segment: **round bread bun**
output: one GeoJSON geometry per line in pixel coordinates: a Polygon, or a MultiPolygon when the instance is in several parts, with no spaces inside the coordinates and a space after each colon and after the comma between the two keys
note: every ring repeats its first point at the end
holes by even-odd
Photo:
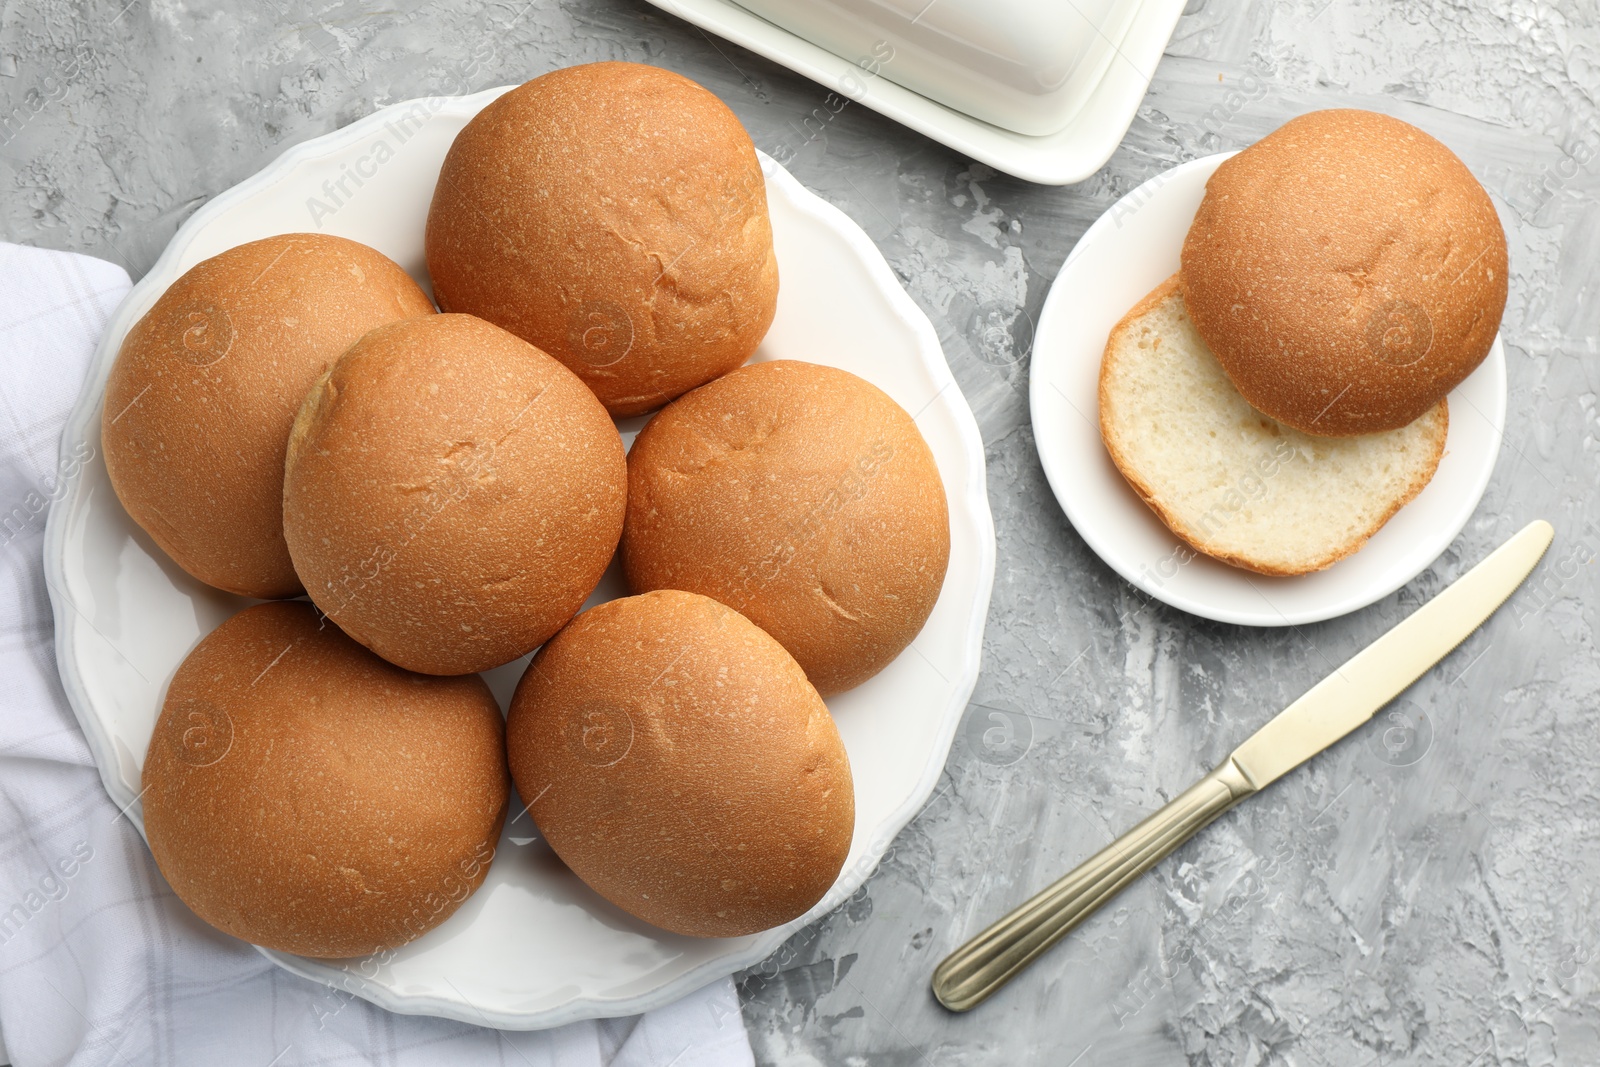
{"type": "Polygon", "coordinates": [[[174,282],[127,334],[108,378],[102,418],[103,450],[112,485],[128,514],[180,567],[202,582],[237,594],[261,598],[292,597],[303,591],[283,540],[281,510],[285,450],[295,412],[308,389],[345,349],[374,326],[434,313],[428,297],[398,265],[373,249],[345,238],[297,232],[240,245],[196,265],[174,282]]]}
{"type": "Polygon", "coordinates": [[[306,396],[290,436],[283,496],[284,530],[295,566],[312,600],[354,639],[397,665],[429,674],[459,674],[489,669],[528,653],[570,620],[599,581],[618,544],[626,504],[625,452],[616,428],[592,393],[559,362],[502,329],[468,315],[446,314],[383,326],[352,346],[306,396]]]}
{"type": "Polygon", "coordinates": [[[392,666],[361,648],[302,601],[259,604],[233,616],[200,642],[173,676],[146,755],[142,778],[144,827],[157,864],[178,897],[206,922],[231,935],[271,949],[319,958],[351,958],[404,944],[443,922],[483,882],[505,817],[509,795],[501,715],[487,685],[478,677],[443,679],[417,675],[392,666]]]}
{"type": "Polygon", "coordinates": [[[934,459],[910,416],[878,388],[848,372],[795,360],[751,364],[680,399],[654,417],[639,434],[629,455],[629,504],[621,557],[633,592],[672,588],[708,595],[741,612],[785,646],[824,696],[851,688],[880,671],[910,644],[927,620],[942,586],[950,550],[946,496],[934,459]]]}
{"type": "Polygon", "coordinates": [[[1307,434],[1339,437],[1399,429],[1424,415],[1480,364],[1491,348],[1507,299],[1508,265],[1505,233],[1487,193],[1459,158],[1433,137],[1400,120],[1363,110],[1326,110],[1300,116],[1219,166],[1211,178],[1182,250],[1181,292],[1195,326],[1245,400],[1265,414],[1307,434]]]}
{"type": "Polygon", "coordinates": [[[459,133],[443,164],[426,225],[426,258],[441,309],[476,314],[544,349],[577,373],[616,417],[642,414],[740,365],[754,352],[774,318],[778,280],[763,174],[751,140],[732,112],[714,94],[676,73],[636,63],[604,62],[558,69],[507,93],[486,107],[459,133]]]}
{"type": "Polygon", "coordinates": [[[727,607],[694,593],[664,591],[610,601],[582,614],[541,649],[517,686],[506,725],[513,778],[542,834],[564,862],[600,896],[640,919],[675,933],[708,937],[736,937],[782,924],[808,911],[834,883],[849,851],[854,827],[854,792],[848,758],[827,708],[794,659],[765,632],[727,607]]]}

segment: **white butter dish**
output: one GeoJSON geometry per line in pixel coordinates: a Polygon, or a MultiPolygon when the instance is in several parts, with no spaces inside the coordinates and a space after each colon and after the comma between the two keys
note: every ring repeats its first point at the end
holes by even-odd
{"type": "MultiPolygon", "coordinates": [[[[1060,186],[1084,180],[1104,164],[1126,133],[1185,5],[1185,0],[1072,0],[1064,5],[1015,0],[650,0],[655,6],[812,79],[844,99],[860,103],[974,159],[1027,180],[1060,186]]],[[[840,103],[830,95],[819,106],[834,114],[840,103]]],[[[782,161],[785,145],[762,145],[782,161]]]]}
{"type": "Polygon", "coordinates": [[[737,0],[742,7],[848,61],[959,112],[1023,135],[1044,136],[1061,131],[1079,112],[1106,71],[1140,7],[1140,0],[1076,0],[1072,3],[1041,3],[1036,0],[737,0]]]}

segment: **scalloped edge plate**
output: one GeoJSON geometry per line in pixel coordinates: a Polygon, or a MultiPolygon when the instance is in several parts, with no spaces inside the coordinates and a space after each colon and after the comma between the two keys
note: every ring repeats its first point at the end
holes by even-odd
{"type": "MultiPolygon", "coordinates": [[[[831,891],[807,915],[783,927],[744,938],[707,940],[679,937],[648,927],[601,900],[560,864],[523,815],[509,819],[486,883],[447,922],[385,959],[320,961],[260,950],[288,971],[350,991],[394,1012],[433,1015],[507,1029],[540,1029],[582,1019],[638,1014],[762,960],[798,929],[838,906],[868,879],[888,845],[930,797],[979,672],[982,637],[995,566],[995,536],[986,493],[983,442],[927,318],[905,292],[876,247],[855,223],[762,156],[782,278],[777,318],[755,359],[798,358],[845,367],[876,383],[914,415],[935,456],[949,495],[952,541],[949,572],[933,615],[913,645],[879,676],[829,702],[855,769],[858,822],[851,854],[831,891]]],[[[168,679],[195,642],[247,602],[202,586],[177,569],[128,519],[111,490],[99,448],[99,419],[105,381],[124,334],[181,272],[230,246],[271,234],[318,229],[363,241],[391,256],[426,285],[422,236],[427,204],[444,154],[463,124],[508,87],[459,98],[440,97],[399,103],[288,151],[263,171],[213,199],[182,226],[150,273],[137,284],[112,318],[63,435],[63,449],[89,445],[94,455],[49,516],[45,554],[62,680],[111,798],[134,818],[143,755],[168,679]]],[[[486,674],[503,707],[525,660],[486,674]]],[[[590,603],[623,593],[612,573],[590,603]]],[[[644,419],[618,424],[627,439],[644,419]]]]}

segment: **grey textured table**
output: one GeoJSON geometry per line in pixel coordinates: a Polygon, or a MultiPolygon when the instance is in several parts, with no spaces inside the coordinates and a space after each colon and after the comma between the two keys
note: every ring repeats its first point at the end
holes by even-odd
{"type": "Polygon", "coordinates": [[[803,123],[826,96],[821,87],[634,0],[399,2],[380,12],[326,0],[188,5],[179,0],[8,4],[0,18],[0,191],[5,239],[103,255],[140,276],[191,211],[294,145],[395,100],[517,82],[570,62],[619,58],[665,65],[701,80],[730,104],[766,151],[793,150],[792,172],[863,225],[933,322],[984,435],[1000,554],[981,679],[937,793],[863,891],[740,982],[751,1039],[761,1064],[1600,1064],[1600,743],[1596,504],[1595,265],[1600,254],[1600,19],[1592,0],[1192,1],[1125,142],[1102,172],[1073,189],[1036,187],[975,164],[858,106],[845,107],[814,135],[803,123]],[[1047,487],[1032,443],[1026,399],[1031,322],[1074,240],[1121,193],[1181,160],[1251,142],[1297,112],[1342,104],[1379,109],[1419,124],[1457,150],[1488,186],[1508,228],[1513,272],[1505,323],[1511,402],[1500,466],[1477,514],[1452,549],[1403,591],[1343,620],[1292,630],[1252,630],[1207,623],[1147,601],[1104,567],[1070,528],[1047,487]],[[1428,725],[1396,747],[1393,723],[1378,721],[1191,842],[979,1012],[952,1017],[932,1002],[926,979],[946,951],[1189,783],[1260,722],[1526,522],[1541,515],[1556,524],[1557,544],[1530,589],[1404,698],[1406,721],[1428,725]]]}

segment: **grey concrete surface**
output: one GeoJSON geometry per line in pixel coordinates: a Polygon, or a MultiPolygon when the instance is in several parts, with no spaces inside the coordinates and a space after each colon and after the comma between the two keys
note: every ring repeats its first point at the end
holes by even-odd
{"type": "Polygon", "coordinates": [[[398,99],[512,83],[573,62],[616,57],[668,66],[702,81],[730,104],[766,151],[793,150],[792,172],[863,225],[934,324],[985,438],[1000,555],[980,683],[937,793],[860,894],[740,981],[745,1015],[760,1064],[1341,1065],[1600,1064],[1600,667],[1595,648],[1597,593],[1596,269],[1600,256],[1600,17],[1592,0],[1192,0],[1124,144],[1101,172],[1072,189],[1042,188],[995,173],[855,105],[841,110],[815,138],[800,131],[825,90],[636,0],[400,0],[378,11],[350,1],[45,0],[0,8],[0,226],[4,239],[90,252],[142,273],[196,207],[295,145],[398,99]],[[1121,194],[1173,163],[1253,141],[1295,113],[1340,104],[1384,110],[1421,125],[1455,149],[1487,184],[1508,228],[1513,275],[1504,328],[1511,401],[1500,464],[1477,515],[1443,558],[1400,592],[1344,619],[1285,631],[1209,624],[1140,597],[1087,550],[1049,493],[1032,442],[1026,399],[1032,321],[1076,237],[1121,194]],[[1188,784],[1238,739],[1532,518],[1553,521],[1559,537],[1538,581],[1404,698],[1405,723],[1382,718],[1192,841],[980,1011],[952,1017],[930,999],[927,978],[942,954],[1188,784]]]}

